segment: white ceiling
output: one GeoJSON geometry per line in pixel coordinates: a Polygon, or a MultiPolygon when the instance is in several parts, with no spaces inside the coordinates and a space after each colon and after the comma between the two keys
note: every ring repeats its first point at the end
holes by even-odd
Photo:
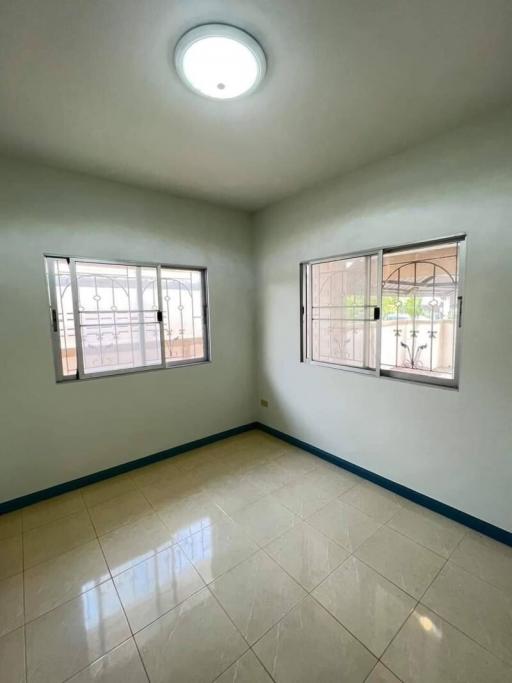
{"type": "Polygon", "coordinates": [[[512,0],[0,0],[0,151],[35,157],[55,164],[253,209],[258,208],[307,186],[378,159],[512,100],[512,0]],[[232,23],[249,31],[260,41],[269,59],[269,70],[261,89],[243,100],[222,102],[206,100],[184,89],[168,59],[179,36],[189,28],[208,21],[232,23]]]}

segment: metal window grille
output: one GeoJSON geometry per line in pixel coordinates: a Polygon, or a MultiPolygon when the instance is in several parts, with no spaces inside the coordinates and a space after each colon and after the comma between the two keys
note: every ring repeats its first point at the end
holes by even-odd
{"type": "Polygon", "coordinates": [[[45,256],[50,304],[50,316],[56,372],[58,381],[89,378],[207,361],[209,357],[208,342],[208,314],[205,268],[175,267],[152,264],[45,256]]]}
{"type": "Polygon", "coordinates": [[[380,249],[374,251],[311,261],[301,264],[301,360],[392,377],[448,386],[458,386],[462,319],[464,236],[404,247],[380,249]]]}

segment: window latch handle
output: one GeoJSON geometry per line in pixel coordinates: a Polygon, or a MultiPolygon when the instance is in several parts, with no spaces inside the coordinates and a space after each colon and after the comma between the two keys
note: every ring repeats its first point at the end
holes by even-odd
{"type": "Polygon", "coordinates": [[[157,313],[157,322],[162,322],[163,320],[163,314],[161,310],[158,310],[157,313]]]}
{"type": "Polygon", "coordinates": [[[52,327],[54,332],[58,332],[58,319],[56,310],[53,308],[51,309],[52,327]]]}
{"type": "Polygon", "coordinates": [[[376,306],[374,308],[374,313],[373,320],[376,321],[380,320],[380,307],[376,306]]]}
{"type": "Polygon", "coordinates": [[[458,300],[458,327],[461,328],[462,326],[462,313],[463,297],[459,295],[458,300]]]}

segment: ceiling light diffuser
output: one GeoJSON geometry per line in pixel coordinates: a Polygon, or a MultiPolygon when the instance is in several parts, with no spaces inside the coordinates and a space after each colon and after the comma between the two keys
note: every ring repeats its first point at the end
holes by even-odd
{"type": "Polygon", "coordinates": [[[194,28],[184,34],[178,42],[175,51],[175,66],[180,77],[187,86],[195,92],[207,97],[217,99],[233,99],[254,91],[264,77],[266,69],[266,58],[261,46],[248,34],[239,28],[222,24],[209,24],[194,28]]]}

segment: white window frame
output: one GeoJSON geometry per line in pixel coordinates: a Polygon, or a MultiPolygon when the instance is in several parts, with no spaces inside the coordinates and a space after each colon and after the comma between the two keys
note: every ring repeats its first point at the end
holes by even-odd
{"type": "Polygon", "coordinates": [[[130,374],[197,365],[211,362],[210,321],[209,293],[208,284],[208,272],[206,267],[130,260],[126,259],[105,259],[82,257],[73,257],[52,253],[43,253],[43,259],[46,285],[49,295],[50,311],[50,328],[56,379],[58,383],[82,381],[104,377],[130,374]],[[160,326],[161,355],[162,360],[161,364],[114,370],[102,371],[94,373],[84,373],[83,354],[78,305],[78,293],[76,277],[76,264],[80,262],[93,263],[109,265],[124,265],[129,266],[155,268],[157,272],[157,280],[158,300],[157,321],[160,326]],[[161,279],[161,269],[170,269],[195,271],[201,274],[202,300],[202,318],[204,347],[205,355],[199,358],[172,361],[166,360],[165,350],[164,324],[161,279]],[[49,259],[59,259],[67,261],[70,269],[77,359],[77,370],[76,375],[65,375],[63,371],[60,340],[60,335],[55,288],[51,281],[52,275],[48,267],[49,259]]]}
{"type": "Polygon", "coordinates": [[[459,388],[460,374],[460,359],[461,355],[465,265],[467,234],[457,234],[452,236],[355,252],[308,260],[300,263],[300,361],[314,366],[322,366],[345,371],[354,372],[376,377],[386,377],[403,381],[455,389],[459,388]],[[459,250],[457,288],[457,333],[454,352],[453,378],[445,378],[412,373],[404,369],[386,369],[381,367],[382,289],[383,258],[385,254],[404,250],[427,248],[457,241],[459,250]],[[311,358],[311,333],[309,321],[311,316],[311,266],[320,263],[371,256],[378,256],[377,273],[377,294],[378,322],[376,330],[376,368],[367,368],[315,360],[311,358]]]}

